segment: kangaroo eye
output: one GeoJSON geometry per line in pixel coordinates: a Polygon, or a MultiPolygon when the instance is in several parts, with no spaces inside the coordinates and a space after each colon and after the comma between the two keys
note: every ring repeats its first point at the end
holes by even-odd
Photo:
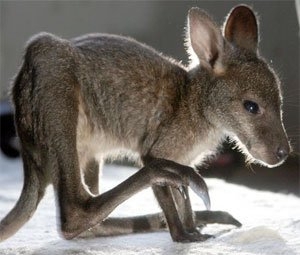
{"type": "Polygon", "coordinates": [[[259,108],[258,104],[252,101],[246,100],[244,102],[244,108],[249,112],[253,114],[258,114],[260,109],[259,108]]]}

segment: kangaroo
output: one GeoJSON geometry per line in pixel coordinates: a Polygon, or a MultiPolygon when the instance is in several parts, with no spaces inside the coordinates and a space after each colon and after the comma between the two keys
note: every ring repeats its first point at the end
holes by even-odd
{"type": "Polygon", "coordinates": [[[189,186],[202,198],[207,208],[211,209],[207,187],[201,176],[190,166],[201,161],[215,151],[224,138],[230,137],[246,156],[248,162],[273,167],[283,163],[291,150],[282,121],[282,100],[280,82],[274,71],[258,53],[259,32],[256,16],[250,7],[241,5],[232,9],[227,17],[222,30],[206,12],[198,8],[189,9],[186,42],[190,63],[186,66],[131,38],[105,34],[90,34],[70,40],[62,39],[47,33],[41,33],[30,39],[27,45],[23,63],[13,83],[12,96],[15,109],[15,123],[21,143],[24,172],[24,186],[17,204],[0,223],[0,240],[6,240],[31,218],[44,194],[47,185],[53,184],[57,201],[62,236],[67,239],[157,230],[168,227],[173,240],[179,242],[203,241],[210,237],[201,233],[197,228],[204,223],[222,223],[240,226],[239,222],[226,212],[203,211],[193,212],[188,191],[189,186]],[[102,194],[98,191],[99,173],[106,157],[131,156],[141,164],[141,169],[116,187],[102,194]],[[163,212],[158,214],[125,218],[108,218],[109,214],[119,205],[134,194],[147,187],[151,187],[163,212]]]}

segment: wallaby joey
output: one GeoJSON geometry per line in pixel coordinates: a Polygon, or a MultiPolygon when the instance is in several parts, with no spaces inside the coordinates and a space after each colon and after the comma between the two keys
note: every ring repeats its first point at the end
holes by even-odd
{"type": "Polygon", "coordinates": [[[54,185],[59,211],[63,238],[109,235],[144,231],[153,231],[168,227],[173,240],[181,242],[200,241],[209,238],[196,228],[205,223],[241,224],[226,212],[200,211],[193,213],[188,192],[189,186],[202,198],[208,209],[210,205],[207,187],[201,176],[188,166],[200,162],[215,150],[224,138],[230,137],[246,156],[248,161],[272,167],[281,164],[288,156],[290,147],[282,122],[282,99],[279,80],[274,72],[258,53],[258,25],[255,14],[249,7],[242,5],[234,8],[227,17],[222,31],[207,13],[197,8],[192,8],[188,14],[186,43],[191,59],[189,67],[158,53],[153,49],[130,38],[105,34],[91,34],[70,40],[65,40],[46,33],[37,34],[28,42],[23,63],[13,85],[12,94],[15,107],[15,123],[21,143],[24,168],[24,186],[17,204],[0,223],[0,240],[5,240],[16,232],[32,216],[44,194],[46,186],[50,183],[54,185]],[[98,175],[105,158],[120,155],[134,155],[142,168],[116,187],[102,194],[98,195],[98,175]],[[127,218],[108,218],[109,214],[119,205],[134,194],[147,187],[151,187],[164,213],[127,218]]]}

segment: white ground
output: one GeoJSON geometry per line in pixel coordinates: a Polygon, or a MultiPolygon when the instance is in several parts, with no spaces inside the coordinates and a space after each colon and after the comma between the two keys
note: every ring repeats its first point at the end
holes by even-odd
{"type": "MultiPolygon", "coordinates": [[[[57,230],[55,202],[52,188],[48,188],[46,195],[40,204],[32,219],[14,236],[0,244],[0,255],[32,254],[39,255],[59,255],[128,254],[132,255],[141,254],[225,254],[238,254],[242,255],[255,254],[284,254],[289,255],[300,254],[300,199],[292,195],[288,195],[257,191],[240,186],[226,183],[216,179],[207,179],[212,203],[212,210],[226,210],[243,223],[243,227],[238,229],[230,226],[211,225],[204,229],[206,233],[215,234],[217,238],[201,243],[195,243],[181,244],[172,242],[168,232],[145,234],[138,234],[106,238],[98,238],[90,240],[78,240],[66,241],[60,237],[57,230]]],[[[0,219],[12,208],[18,197],[22,187],[22,167],[20,161],[9,161],[0,154],[0,219]]],[[[118,207],[113,215],[128,216],[157,212],[159,209],[153,197],[151,190],[147,189],[118,207]]],[[[104,190],[109,189],[133,173],[134,169],[126,167],[107,166],[104,170],[103,181],[104,190]]],[[[192,193],[193,209],[204,209],[203,202],[192,193]]]]}

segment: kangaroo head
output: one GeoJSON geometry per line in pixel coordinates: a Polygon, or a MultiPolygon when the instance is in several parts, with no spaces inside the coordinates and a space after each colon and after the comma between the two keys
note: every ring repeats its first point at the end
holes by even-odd
{"type": "Polygon", "coordinates": [[[259,163],[271,167],[281,164],[287,157],[291,150],[282,121],[282,99],[279,79],[269,65],[258,54],[258,23],[255,15],[249,7],[242,5],[234,8],[227,17],[222,31],[208,15],[197,7],[190,10],[188,20],[188,36],[189,52],[193,58],[200,61],[200,68],[193,68],[193,73],[198,72],[203,74],[203,72],[209,73],[209,82],[206,81],[207,91],[206,104],[203,108],[208,121],[219,128],[235,141],[239,148],[246,154],[249,161],[259,163]]]}

